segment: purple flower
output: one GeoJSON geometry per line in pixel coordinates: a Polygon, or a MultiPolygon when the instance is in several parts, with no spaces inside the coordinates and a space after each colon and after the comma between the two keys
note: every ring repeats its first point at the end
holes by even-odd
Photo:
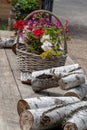
{"type": "Polygon", "coordinates": [[[20,36],[22,39],[23,35],[23,32],[20,32],[20,36]]]}
{"type": "Polygon", "coordinates": [[[68,28],[64,31],[67,33],[71,32],[70,31],[68,28]]]}
{"type": "Polygon", "coordinates": [[[36,21],[33,22],[33,27],[37,26],[38,24],[38,22],[36,21]]]}
{"type": "Polygon", "coordinates": [[[55,24],[58,28],[61,27],[61,23],[57,20],[55,20],[55,24]]]}

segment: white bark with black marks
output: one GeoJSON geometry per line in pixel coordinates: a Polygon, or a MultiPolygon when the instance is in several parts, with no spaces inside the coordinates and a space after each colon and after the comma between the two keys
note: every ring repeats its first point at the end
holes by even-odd
{"type": "Polygon", "coordinates": [[[27,110],[21,113],[20,118],[20,126],[22,129],[23,130],[32,130],[30,129],[37,130],[43,130],[53,128],[57,126],[57,127],[63,124],[62,123],[62,122],[64,118],[70,115],[72,115],[73,112],[77,111],[77,110],[82,108],[87,107],[87,103],[86,101],[82,101],[77,103],[67,105],[55,106],[47,108],[35,109],[31,110],[27,110]]]}
{"type": "Polygon", "coordinates": [[[32,74],[31,73],[25,72],[21,72],[20,77],[21,82],[26,84],[30,84],[31,86],[32,74]]]}
{"type": "Polygon", "coordinates": [[[73,74],[66,76],[62,78],[58,81],[58,83],[61,89],[62,89],[66,90],[71,88],[76,87],[84,83],[85,83],[85,75],[83,74],[73,74]]]}
{"type": "Polygon", "coordinates": [[[67,121],[67,118],[63,126],[65,128],[62,130],[87,130],[87,107],[83,109],[78,111],[71,116],[67,121]]]}
{"type": "Polygon", "coordinates": [[[87,108],[87,101],[80,101],[82,102],[75,103],[71,105],[70,104],[59,108],[55,107],[54,109],[51,109],[43,113],[42,118],[42,123],[45,125],[47,125],[51,128],[55,126],[57,126],[61,124],[64,118],[66,118],[74,113],[79,110],[85,107],[87,108]]]}
{"type": "Polygon", "coordinates": [[[15,38],[13,37],[8,38],[2,37],[0,39],[0,46],[6,48],[11,48],[13,45],[15,38]]]}
{"type": "Polygon", "coordinates": [[[81,69],[80,65],[78,64],[72,64],[74,65],[70,65],[59,67],[57,67],[49,69],[43,70],[32,72],[32,78],[36,78],[44,74],[45,75],[55,75],[58,76],[56,77],[60,79],[61,75],[61,73],[65,73],[63,74],[68,73],[66,74],[71,73],[79,69],[81,69]]]}
{"type": "Polygon", "coordinates": [[[32,79],[32,81],[31,82],[33,91],[38,92],[42,91],[43,90],[55,87],[58,87],[58,80],[57,79],[53,79],[55,78],[51,75],[44,75],[44,74],[36,78],[32,79]]]}
{"type": "Polygon", "coordinates": [[[49,73],[49,75],[48,75],[44,73],[36,77],[37,78],[32,77],[32,82],[31,80],[32,88],[35,92],[39,92],[46,89],[54,87],[58,87],[59,86],[58,82],[61,78],[70,77],[70,75],[74,75],[74,77],[77,73],[78,75],[83,74],[84,76],[84,71],[81,69],[80,69],[70,72],[67,73],[65,72],[53,74],[54,73],[49,73]]]}
{"type": "Polygon", "coordinates": [[[78,98],[74,97],[33,97],[35,98],[31,98],[23,99],[19,100],[17,104],[17,109],[19,116],[21,113],[22,112],[25,110],[30,109],[36,109],[48,107],[62,104],[66,104],[78,102],[80,101],[78,98]]]}
{"type": "Polygon", "coordinates": [[[71,89],[66,92],[65,92],[64,96],[73,96],[79,98],[81,100],[86,96],[87,92],[87,84],[83,84],[75,88],[73,88],[71,89]]]}

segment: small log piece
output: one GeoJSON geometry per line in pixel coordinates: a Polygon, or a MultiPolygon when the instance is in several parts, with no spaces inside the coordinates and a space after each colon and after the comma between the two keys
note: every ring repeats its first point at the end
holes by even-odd
{"type": "Polygon", "coordinates": [[[36,109],[48,107],[56,105],[65,104],[73,103],[81,101],[77,98],[75,97],[69,97],[65,96],[67,97],[38,97],[23,99],[19,100],[17,104],[17,109],[19,116],[24,110],[31,109],[36,109]]]}
{"type": "Polygon", "coordinates": [[[73,96],[79,98],[81,100],[86,96],[87,92],[87,84],[83,84],[75,88],[73,88],[71,89],[66,92],[65,92],[64,96],[73,96]]]}
{"type": "Polygon", "coordinates": [[[54,87],[58,87],[59,83],[58,85],[58,81],[63,77],[67,77],[65,76],[69,77],[67,76],[76,74],[80,75],[78,74],[84,74],[84,72],[78,64],[73,64],[73,65],[58,67],[44,70],[32,72],[32,78],[31,85],[32,83],[32,88],[35,92],[39,92],[45,89],[51,88],[54,87]]]}
{"type": "Polygon", "coordinates": [[[82,101],[77,103],[66,105],[56,106],[38,109],[36,110],[37,109],[23,111],[20,116],[20,126],[22,129],[23,130],[32,130],[30,129],[37,130],[43,130],[53,128],[57,126],[57,127],[63,124],[62,123],[62,122],[65,117],[70,115],[71,113],[76,111],[76,110],[86,107],[87,109],[87,101],[82,101]]]}
{"type": "MultiPolygon", "coordinates": [[[[84,73],[82,69],[78,69],[78,70],[72,72],[66,73],[64,73],[64,72],[60,74],[56,74],[56,75],[54,74],[47,75],[45,74],[39,75],[38,77],[34,78],[32,76],[32,82],[31,80],[32,88],[35,92],[39,92],[46,89],[54,87],[58,87],[59,85],[63,86],[65,84],[61,83],[64,82],[65,81],[66,82],[65,80],[63,81],[61,80],[63,79],[67,79],[67,81],[68,82],[67,85],[68,87],[69,83],[71,83],[71,86],[69,87],[74,87],[73,84],[78,85],[81,83],[78,81],[78,79],[76,79],[75,75],[79,76],[81,79],[81,76],[79,75],[83,75],[84,76],[84,73]],[[70,77],[73,77],[73,81],[70,79],[70,77]],[[60,76],[60,80],[59,77],[59,76],[58,77],[57,79],[57,75],[59,75],[61,75],[60,76]],[[74,83],[73,83],[74,80],[76,82],[74,83]],[[71,82],[72,81],[72,84],[71,82]]],[[[81,80],[81,82],[82,84],[84,80],[83,78],[84,78],[83,76],[82,78],[83,80],[81,80]]]]}
{"type": "Polygon", "coordinates": [[[65,122],[63,126],[65,128],[62,130],[87,130],[87,108],[83,108],[83,109],[76,112],[66,121],[65,122]]]}
{"type": "Polygon", "coordinates": [[[76,87],[84,83],[85,83],[85,75],[83,74],[73,74],[66,76],[62,78],[58,81],[58,83],[62,90],[63,89],[65,90],[76,87]]]}
{"type": "MultiPolygon", "coordinates": [[[[45,79],[43,77],[43,81],[41,78],[39,79],[38,77],[42,77],[44,74],[46,79],[46,75],[47,77],[51,76],[52,77],[50,80],[51,80],[52,79],[52,80],[53,82],[53,80],[52,78],[53,78],[55,77],[56,80],[60,79],[60,78],[65,76],[68,75],[72,74],[73,73],[84,73],[84,72],[78,64],[74,64],[74,65],[75,66],[71,65],[65,67],[65,65],[63,69],[63,67],[58,67],[50,69],[48,69],[40,71],[36,71],[31,74],[27,72],[25,73],[22,72],[20,77],[22,78],[20,78],[23,83],[31,84],[31,78],[33,83],[34,82],[35,84],[34,80],[34,78],[37,84],[38,81],[36,79],[40,80],[41,79],[40,83],[41,81],[42,85],[45,79]],[[68,67],[68,71],[67,69],[68,67]],[[55,69],[55,73],[54,71],[55,69]]],[[[16,44],[13,44],[12,49],[15,54],[16,54],[16,49],[15,51],[16,47],[16,44]]],[[[53,83],[56,84],[56,81],[53,83]]],[[[48,81],[50,82],[51,82],[51,81],[48,81]]],[[[52,83],[48,83],[50,84],[52,83]]]]}
{"type": "Polygon", "coordinates": [[[32,84],[32,88],[34,92],[40,92],[40,91],[54,87],[58,87],[58,80],[57,79],[53,79],[55,78],[51,75],[47,75],[43,74],[44,75],[39,76],[36,78],[32,79],[31,84],[32,84]]]}

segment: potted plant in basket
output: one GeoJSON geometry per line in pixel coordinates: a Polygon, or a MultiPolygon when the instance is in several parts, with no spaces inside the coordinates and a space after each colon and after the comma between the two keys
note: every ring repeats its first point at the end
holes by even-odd
{"type": "Polygon", "coordinates": [[[61,57],[66,55],[65,48],[63,51],[62,47],[62,43],[65,42],[66,42],[67,36],[68,35],[64,36],[66,35],[64,34],[68,34],[69,30],[68,29],[68,20],[63,26],[62,24],[58,18],[53,15],[54,17],[54,19],[52,19],[51,14],[53,14],[48,11],[44,10],[45,11],[41,10],[39,11],[37,10],[28,15],[24,20],[20,20],[15,23],[14,26],[15,29],[20,29],[19,38],[19,43],[21,38],[22,40],[22,41],[25,45],[27,49],[25,51],[30,53],[35,54],[40,56],[40,58],[45,59],[52,59],[52,60],[56,58],[57,59],[61,58],[61,57]]]}
{"type": "Polygon", "coordinates": [[[63,27],[62,29],[62,26],[58,20],[54,21],[54,23],[52,23],[48,14],[45,14],[44,18],[43,16],[42,18],[42,13],[36,13],[38,14],[34,14],[31,18],[30,17],[26,23],[25,22],[24,20],[20,20],[18,21],[14,24],[14,28],[17,29],[19,28],[21,30],[20,32],[20,36],[24,42],[25,44],[29,46],[29,50],[30,52],[40,54],[41,57],[44,58],[50,57],[54,56],[59,57],[63,55],[64,55],[64,51],[61,49],[61,45],[64,40],[64,33],[63,31],[65,30],[65,33],[68,34],[69,30],[68,31],[68,26],[69,22],[67,20],[63,27]],[[64,30],[63,29],[64,27],[64,30]]]}

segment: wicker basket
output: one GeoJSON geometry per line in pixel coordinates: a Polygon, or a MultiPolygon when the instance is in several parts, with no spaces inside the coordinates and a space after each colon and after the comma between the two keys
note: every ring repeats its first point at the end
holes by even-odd
{"type": "MultiPolygon", "coordinates": [[[[67,55],[67,46],[66,42],[65,33],[64,34],[64,46],[63,44],[64,49],[65,55],[64,55],[60,58],[59,59],[56,57],[51,58],[47,59],[43,59],[40,57],[41,56],[34,53],[29,53],[27,50],[27,46],[22,44],[21,45],[20,47],[19,38],[18,36],[17,42],[18,44],[16,48],[17,57],[20,71],[24,72],[28,72],[30,73],[35,70],[41,70],[50,68],[55,67],[63,66],[65,63],[67,55]]],[[[55,17],[59,22],[60,20],[56,17],[58,16],[55,16],[52,12],[44,10],[37,10],[35,11],[34,11],[27,16],[24,20],[27,21],[27,18],[28,20],[30,16],[31,17],[34,13],[43,12],[47,13],[52,16],[55,17]]],[[[61,21],[60,23],[63,28],[61,21]]],[[[19,36],[19,33],[18,34],[19,36]]]]}

